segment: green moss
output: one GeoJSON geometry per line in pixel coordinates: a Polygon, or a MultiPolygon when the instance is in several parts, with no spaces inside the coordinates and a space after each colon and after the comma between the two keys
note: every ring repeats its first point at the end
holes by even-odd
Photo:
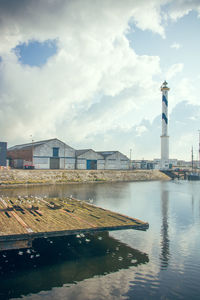
{"type": "Polygon", "coordinates": [[[20,184],[27,183],[23,181],[11,180],[7,180],[9,181],[5,181],[1,183],[7,185],[14,184],[20,184]]]}
{"type": "Polygon", "coordinates": [[[48,180],[38,179],[40,180],[35,180],[29,179],[29,180],[24,183],[26,183],[30,184],[39,183],[45,183],[50,182],[48,180]]]}
{"type": "Polygon", "coordinates": [[[106,181],[106,179],[104,178],[96,178],[95,181],[106,181]]]}

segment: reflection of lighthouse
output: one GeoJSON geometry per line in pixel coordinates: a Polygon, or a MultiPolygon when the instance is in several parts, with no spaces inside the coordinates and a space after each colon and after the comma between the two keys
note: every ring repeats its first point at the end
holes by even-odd
{"type": "Polygon", "coordinates": [[[161,201],[162,205],[162,218],[161,237],[162,237],[161,244],[161,254],[160,258],[161,262],[161,269],[164,269],[168,267],[169,257],[170,259],[169,243],[170,243],[168,231],[168,226],[169,228],[168,221],[168,210],[169,194],[168,190],[166,190],[162,189],[161,201]]]}
{"type": "Polygon", "coordinates": [[[162,94],[162,127],[161,146],[161,169],[168,169],[169,167],[169,145],[168,126],[168,91],[171,90],[167,87],[167,83],[166,81],[162,84],[161,88],[162,94]]]}

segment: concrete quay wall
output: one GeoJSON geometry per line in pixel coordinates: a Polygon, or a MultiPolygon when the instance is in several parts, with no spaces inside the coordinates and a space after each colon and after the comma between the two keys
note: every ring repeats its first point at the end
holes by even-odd
{"type": "Polygon", "coordinates": [[[114,182],[121,181],[119,182],[128,181],[135,181],[158,180],[169,180],[170,178],[166,175],[162,173],[157,170],[27,170],[12,169],[8,170],[0,170],[0,187],[7,186],[42,184],[81,183],[94,182],[114,182]]]}

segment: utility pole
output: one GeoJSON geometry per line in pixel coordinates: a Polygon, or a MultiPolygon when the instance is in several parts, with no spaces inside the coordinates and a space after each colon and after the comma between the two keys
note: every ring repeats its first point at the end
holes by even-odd
{"type": "Polygon", "coordinates": [[[33,143],[34,141],[32,135],[30,135],[31,139],[32,147],[31,146],[32,150],[32,166],[33,164],[33,143]]]}
{"type": "Polygon", "coordinates": [[[131,168],[131,159],[132,153],[132,149],[130,149],[130,170],[131,168]]]}
{"type": "Polygon", "coordinates": [[[199,134],[199,169],[200,167],[200,130],[198,130],[199,134]]]}
{"type": "Polygon", "coordinates": [[[192,172],[193,170],[193,145],[192,147],[191,153],[192,157],[192,172]]]}
{"type": "Polygon", "coordinates": [[[64,171],[65,169],[65,143],[64,145],[64,171]]]}

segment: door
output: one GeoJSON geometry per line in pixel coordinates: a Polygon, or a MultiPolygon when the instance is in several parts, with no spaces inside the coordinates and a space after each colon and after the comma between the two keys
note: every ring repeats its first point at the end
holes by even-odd
{"type": "Polygon", "coordinates": [[[59,169],[60,167],[60,159],[58,158],[50,158],[50,169],[59,169]]]}
{"type": "Polygon", "coordinates": [[[87,170],[96,170],[97,168],[97,160],[87,160],[87,170]]]}

